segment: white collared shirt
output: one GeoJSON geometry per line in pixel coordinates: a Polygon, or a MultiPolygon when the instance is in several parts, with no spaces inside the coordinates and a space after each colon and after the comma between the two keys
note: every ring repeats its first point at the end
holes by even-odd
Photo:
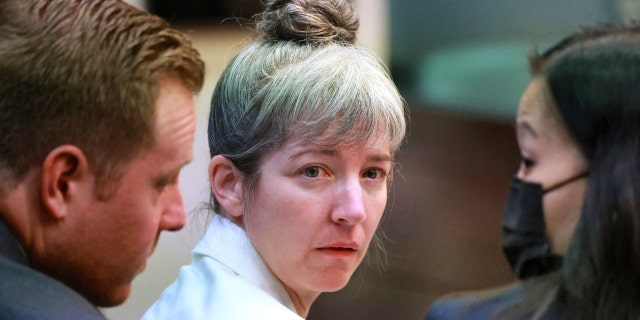
{"type": "Polygon", "coordinates": [[[146,320],[157,319],[205,319],[244,320],[249,319],[298,320],[302,319],[295,311],[294,305],[280,282],[267,267],[251,243],[244,230],[226,218],[216,215],[212,219],[203,238],[193,250],[193,259],[190,265],[181,267],[178,277],[163,293],[156,303],[146,312],[142,319],[146,320]]]}

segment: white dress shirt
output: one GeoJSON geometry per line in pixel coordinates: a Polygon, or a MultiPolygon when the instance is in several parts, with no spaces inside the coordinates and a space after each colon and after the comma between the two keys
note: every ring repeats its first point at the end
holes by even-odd
{"type": "Polygon", "coordinates": [[[244,230],[226,218],[217,215],[212,218],[204,237],[192,251],[193,259],[190,265],[181,267],[178,277],[163,293],[159,299],[145,314],[142,319],[146,320],[157,319],[200,319],[245,320],[249,319],[298,320],[302,319],[295,311],[295,307],[282,284],[267,267],[251,243],[244,230]]]}

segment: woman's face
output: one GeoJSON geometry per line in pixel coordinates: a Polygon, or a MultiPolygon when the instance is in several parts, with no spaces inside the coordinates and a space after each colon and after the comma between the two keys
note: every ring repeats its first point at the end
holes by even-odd
{"type": "Polygon", "coordinates": [[[371,140],[361,145],[339,145],[330,149],[317,144],[295,141],[287,143],[278,150],[267,153],[260,168],[261,176],[255,191],[257,195],[243,217],[244,227],[251,241],[272,272],[280,279],[289,293],[304,297],[316,297],[319,293],[341,289],[347,282],[365,254],[385,208],[389,174],[393,163],[388,140],[374,135],[371,140]]]}
{"type": "MultiPolygon", "coordinates": [[[[517,175],[521,179],[531,182],[540,183],[544,190],[556,184],[576,176],[588,170],[588,161],[559,119],[559,115],[553,103],[544,78],[536,77],[528,86],[521,100],[517,116],[517,122],[516,131],[522,159],[517,175]]],[[[587,181],[587,177],[574,181],[547,193],[543,197],[543,208],[547,231],[552,251],[557,254],[564,254],[581,213],[587,181]]]]}

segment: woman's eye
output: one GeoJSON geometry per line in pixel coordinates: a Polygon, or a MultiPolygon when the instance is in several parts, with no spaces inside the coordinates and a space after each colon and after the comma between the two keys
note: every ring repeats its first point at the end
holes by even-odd
{"type": "Polygon", "coordinates": [[[529,168],[534,165],[534,162],[532,160],[525,157],[521,157],[521,162],[524,166],[525,168],[529,168]]]}
{"type": "Polygon", "coordinates": [[[303,174],[307,177],[312,178],[317,178],[320,174],[321,169],[317,166],[310,166],[312,167],[308,167],[303,170],[303,174]]]}
{"type": "Polygon", "coordinates": [[[363,173],[363,177],[370,179],[376,179],[380,178],[383,174],[380,169],[368,169],[363,173]]]}

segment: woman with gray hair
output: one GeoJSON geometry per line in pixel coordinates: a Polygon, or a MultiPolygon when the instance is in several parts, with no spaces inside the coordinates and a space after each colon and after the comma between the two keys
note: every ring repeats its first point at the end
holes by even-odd
{"type": "Polygon", "coordinates": [[[191,319],[299,319],[307,316],[312,303],[323,292],[337,291],[345,286],[365,255],[385,209],[395,153],[404,138],[406,126],[404,104],[384,65],[369,51],[354,45],[358,23],[352,4],[345,0],[318,1],[295,0],[291,1],[269,1],[257,24],[260,37],[232,60],[223,73],[213,94],[208,133],[211,158],[209,168],[212,207],[215,213],[204,237],[194,250],[192,265],[182,267],[177,279],[145,315],[146,319],[170,318],[191,319]]]}

